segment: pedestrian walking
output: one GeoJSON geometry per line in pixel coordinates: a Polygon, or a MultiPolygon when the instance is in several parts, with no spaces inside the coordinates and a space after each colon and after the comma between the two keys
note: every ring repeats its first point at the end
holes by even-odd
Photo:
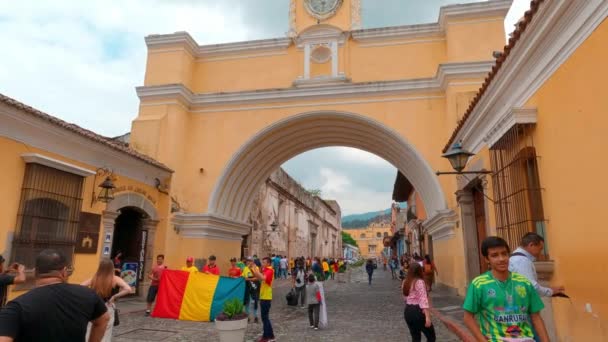
{"type": "Polygon", "coordinates": [[[289,267],[288,269],[289,275],[293,275],[292,274],[295,269],[295,268],[297,257],[295,261],[293,257],[289,259],[289,267]]]}
{"type": "Polygon", "coordinates": [[[258,318],[257,314],[259,303],[260,286],[260,282],[253,272],[253,269],[257,267],[252,257],[246,257],[246,265],[243,270],[242,277],[245,278],[246,285],[244,302],[245,310],[249,316],[248,321],[251,322],[258,323],[258,318]],[[252,320],[250,304],[252,304],[253,308],[253,318],[252,320]]]}
{"type": "MultiPolygon", "coordinates": [[[[293,281],[292,286],[295,290],[296,296],[296,301],[299,297],[301,308],[305,308],[306,292],[306,282],[307,278],[306,276],[306,272],[304,268],[303,261],[298,260],[296,267],[292,273],[292,277],[293,281]]],[[[297,300],[296,303],[297,306],[297,300]]]]}
{"type": "Polygon", "coordinates": [[[410,332],[413,342],[420,342],[423,333],[427,341],[432,342],[436,341],[436,336],[434,327],[431,321],[431,316],[429,307],[428,295],[425,282],[423,278],[423,268],[416,261],[410,265],[407,277],[402,283],[402,291],[405,302],[404,318],[410,332]]]}
{"type": "Polygon", "coordinates": [[[275,273],[274,276],[275,279],[280,278],[280,259],[281,259],[279,255],[272,254],[272,260],[271,258],[272,263],[272,267],[275,273]]]}
{"type": "Polygon", "coordinates": [[[147,304],[147,308],[145,312],[145,316],[149,316],[151,312],[152,305],[154,302],[157,295],[161,277],[163,272],[168,268],[164,264],[164,255],[159,254],[156,259],[156,264],[151,271],[148,276],[151,281],[146,300],[147,304]]]}
{"type": "Polygon", "coordinates": [[[318,330],[319,326],[320,309],[322,301],[320,289],[319,285],[315,281],[315,277],[312,273],[308,277],[308,284],[305,286],[306,290],[306,302],[308,306],[308,313],[310,328],[313,328],[314,330],[318,330]]]}
{"type": "Polygon", "coordinates": [[[183,271],[189,272],[191,273],[198,272],[198,269],[193,265],[194,259],[193,257],[189,256],[186,260],[186,266],[184,266],[180,269],[183,271]]]}
{"type": "MultiPolygon", "coordinates": [[[[116,316],[115,309],[115,303],[117,299],[132,293],[131,287],[121,278],[115,275],[112,261],[108,259],[102,259],[100,262],[97,270],[93,277],[82,282],[81,285],[91,288],[105,303],[110,319],[107,325],[101,342],[111,341],[112,337],[112,331],[116,316]]],[[[87,336],[89,336],[92,326],[90,323],[87,327],[87,336]]]]}
{"type": "Polygon", "coordinates": [[[397,274],[398,264],[397,259],[396,257],[392,257],[390,260],[389,265],[391,272],[392,280],[397,279],[397,274]]]}
{"type": "Polygon", "coordinates": [[[427,292],[431,292],[433,283],[435,279],[435,275],[438,275],[438,271],[434,263],[431,259],[429,255],[427,254],[424,258],[423,262],[424,274],[424,280],[426,284],[427,288],[427,292]]]}
{"type": "Polygon", "coordinates": [[[288,261],[286,257],[287,256],[282,256],[279,261],[280,273],[280,277],[283,279],[287,279],[287,273],[288,261]]]}
{"type": "MultiPolygon", "coordinates": [[[[91,289],[75,284],[67,284],[69,266],[64,255],[56,250],[42,250],[35,260],[36,278],[36,287],[9,302],[0,312],[0,341],[43,341],[48,342],[85,341],[87,330],[87,324],[91,322],[90,335],[88,341],[101,341],[102,337],[110,319],[106,306],[100,297],[91,289]]],[[[114,273],[114,265],[110,261],[110,273],[114,273]]]]}
{"type": "Polygon", "coordinates": [[[215,255],[210,255],[212,256],[209,256],[207,265],[206,265],[202,268],[202,272],[207,274],[211,274],[219,276],[220,274],[220,270],[216,263],[216,259],[215,255]]]}
{"type": "Polygon", "coordinates": [[[374,270],[374,265],[372,259],[368,259],[368,260],[365,267],[368,275],[368,283],[370,287],[372,283],[372,278],[374,270]]]}
{"type": "Polygon", "coordinates": [[[272,286],[274,278],[274,271],[271,265],[272,261],[269,257],[262,258],[262,269],[254,268],[253,272],[257,278],[261,281],[260,298],[261,316],[263,324],[263,335],[257,342],[275,342],[275,337],[269,315],[272,301],[272,286]]]}
{"type": "Polygon", "coordinates": [[[13,263],[6,271],[4,268],[4,264],[5,260],[1,254],[0,257],[0,308],[6,305],[7,298],[8,286],[10,285],[23,283],[26,279],[25,271],[25,266],[17,263],[13,263]]]}
{"type": "Polygon", "coordinates": [[[336,275],[339,271],[339,268],[338,261],[334,259],[332,259],[331,269],[332,271],[332,280],[334,280],[336,275]]]}
{"type": "Polygon", "coordinates": [[[492,236],[485,239],[480,246],[482,254],[490,266],[491,270],[473,279],[468,289],[463,306],[464,310],[464,323],[478,341],[505,341],[534,342],[534,337],[533,327],[536,332],[540,342],[549,342],[548,335],[543,320],[540,315],[544,305],[534,287],[526,277],[509,271],[509,247],[506,241],[500,237],[492,236]]]}
{"type": "Polygon", "coordinates": [[[330,271],[328,262],[326,258],[324,258],[322,262],[322,268],[324,276],[325,281],[326,280],[330,278],[330,271]]]}
{"type": "Polygon", "coordinates": [[[324,274],[320,259],[317,257],[313,260],[312,264],[311,269],[313,273],[314,273],[317,280],[318,281],[323,281],[324,279],[324,274]]]}

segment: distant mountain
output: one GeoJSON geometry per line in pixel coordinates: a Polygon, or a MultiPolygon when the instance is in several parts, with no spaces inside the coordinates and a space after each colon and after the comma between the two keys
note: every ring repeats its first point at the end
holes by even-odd
{"type": "MultiPolygon", "coordinates": [[[[370,223],[383,220],[384,219],[390,219],[391,211],[390,208],[385,210],[365,213],[359,214],[353,214],[342,217],[342,228],[346,229],[353,228],[360,228],[367,227],[370,223]]],[[[406,208],[406,203],[400,203],[401,208],[406,208]]]]}

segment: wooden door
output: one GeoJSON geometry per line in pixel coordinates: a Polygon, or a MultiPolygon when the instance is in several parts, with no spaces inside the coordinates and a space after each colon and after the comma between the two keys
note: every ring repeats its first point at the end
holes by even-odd
{"type": "Polygon", "coordinates": [[[487,237],[486,230],[486,219],[485,212],[484,197],[483,193],[477,189],[473,189],[472,194],[473,194],[474,210],[475,220],[477,232],[477,242],[479,253],[480,274],[488,271],[488,267],[484,257],[481,253],[481,242],[487,237]]]}

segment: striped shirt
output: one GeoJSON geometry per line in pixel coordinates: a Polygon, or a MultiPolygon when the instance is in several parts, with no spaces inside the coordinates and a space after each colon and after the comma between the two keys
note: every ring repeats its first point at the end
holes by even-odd
{"type": "Polygon", "coordinates": [[[418,305],[422,309],[429,309],[429,304],[428,299],[425,282],[421,279],[417,279],[410,289],[409,294],[406,299],[405,297],[406,304],[411,305],[418,305]]]}

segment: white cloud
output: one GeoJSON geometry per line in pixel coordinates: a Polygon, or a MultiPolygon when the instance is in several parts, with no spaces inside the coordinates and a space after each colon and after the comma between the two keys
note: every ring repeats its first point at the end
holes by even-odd
{"type": "Polygon", "coordinates": [[[375,166],[384,167],[392,165],[387,161],[376,155],[359,149],[347,147],[335,147],[337,157],[347,162],[353,162],[359,164],[370,166],[375,166]]]}
{"type": "Polygon", "coordinates": [[[391,192],[386,192],[376,191],[353,183],[347,173],[328,168],[322,167],[319,171],[319,176],[322,181],[321,190],[323,199],[329,199],[336,200],[339,204],[342,210],[342,215],[347,215],[356,213],[360,213],[383,210],[389,208],[391,203],[391,192]]]}
{"type": "Polygon", "coordinates": [[[137,114],[139,101],[133,88],[143,84],[146,56],[146,48],[143,38],[147,35],[157,33],[168,33],[184,30],[189,32],[202,44],[249,39],[255,32],[243,23],[241,10],[238,6],[224,7],[213,2],[119,0],[107,1],[40,1],[26,0],[22,1],[2,1],[0,13],[0,43],[3,48],[0,57],[0,92],[56,116],[108,136],[118,135],[129,130],[131,121],[137,114]]]}

